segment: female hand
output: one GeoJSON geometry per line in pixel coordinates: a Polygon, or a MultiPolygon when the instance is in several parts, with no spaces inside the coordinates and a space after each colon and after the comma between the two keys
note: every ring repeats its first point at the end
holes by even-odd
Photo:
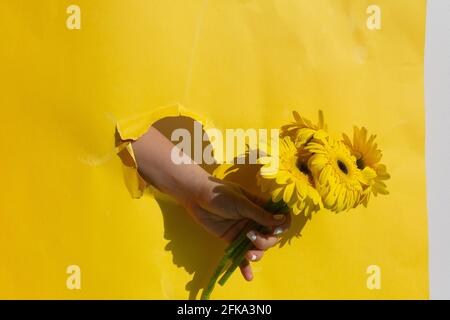
{"type": "Polygon", "coordinates": [[[263,201],[249,193],[239,185],[214,178],[196,164],[176,164],[171,160],[172,149],[176,146],[152,126],[149,131],[132,144],[139,172],[143,178],[161,191],[170,195],[183,205],[194,219],[209,232],[229,242],[242,232],[246,232],[249,239],[253,242],[255,249],[249,250],[246,254],[246,259],[240,266],[242,274],[246,280],[251,281],[253,276],[249,261],[259,261],[263,256],[265,250],[277,244],[279,235],[289,227],[290,219],[289,215],[278,214],[274,215],[261,208],[263,201]],[[269,228],[271,232],[263,234],[254,230],[248,230],[248,224],[251,220],[269,228]]]}

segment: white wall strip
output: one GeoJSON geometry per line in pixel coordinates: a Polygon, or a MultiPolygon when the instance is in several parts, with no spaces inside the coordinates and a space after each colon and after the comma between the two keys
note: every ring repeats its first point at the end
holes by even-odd
{"type": "Polygon", "coordinates": [[[429,255],[430,299],[450,299],[450,0],[428,0],[427,7],[426,45],[425,56],[425,94],[426,116],[426,137],[427,185],[429,221],[429,255]]]}

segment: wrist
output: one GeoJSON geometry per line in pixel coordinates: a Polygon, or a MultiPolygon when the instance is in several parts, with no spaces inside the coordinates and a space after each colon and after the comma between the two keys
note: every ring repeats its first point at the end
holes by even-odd
{"type": "Polygon", "coordinates": [[[188,166],[188,170],[183,170],[185,174],[184,174],[178,178],[175,186],[174,186],[177,190],[171,193],[178,195],[176,197],[178,201],[185,205],[191,205],[195,203],[204,203],[210,199],[212,192],[212,186],[213,182],[210,174],[205,171],[200,167],[196,165],[185,165],[188,166]]]}
{"type": "Polygon", "coordinates": [[[213,196],[213,191],[216,184],[212,178],[211,174],[207,174],[200,179],[199,180],[193,193],[195,203],[199,203],[204,205],[210,202],[213,196]]]}

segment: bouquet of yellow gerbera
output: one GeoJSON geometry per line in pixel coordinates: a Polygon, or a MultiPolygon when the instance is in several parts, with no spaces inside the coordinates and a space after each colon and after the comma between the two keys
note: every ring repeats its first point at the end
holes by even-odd
{"type": "MultiPolygon", "coordinates": [[[[295,121],[281,128],[279,149],[277,154],[259,157],[258,161],[261,165],[256,178],[261,191],[270,193],[271,197],[265,206],[266,210],[275,213],[286,213],[291,212],[295,215],[303,215],[310,219],[314,213],[324,208],[337,213],[354,208],[361,204],[367,206],[371,194],[388,194],[387,187],[384,181],[390,178],[385,165],[380,163],[382,154],[375,142],[376,135],[368,136],[367,128],[354,127],[353,142],[345,133],[342,140],[329,136],[322,112],[319,112],[319,122],[315,124],[301,116],[294,110],[293,115],[295,121]],[[273,161],[276,161],[275,170],[273,161]]],[[[252,248],[252,243],[243,232],[229,246],[202,295],[202,299],[208,299],[217,281],[223,285],[244,259],[245,253],[252,248]]],[[[265,228],[254,223],[252,227],[259,231],[264,232],[265,228]]]]}

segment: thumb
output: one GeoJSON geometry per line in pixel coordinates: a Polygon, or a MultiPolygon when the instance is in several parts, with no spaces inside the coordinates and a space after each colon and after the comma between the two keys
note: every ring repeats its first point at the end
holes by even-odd
{"type": "Polygon", "coordinates": [[[236,202],[236,209],[239,214],[244,217],[253,220],[259,224],[265,226],[269,227],[281,225],[285,222],[286,218],[285,214],[273,214],[265,210],[248,199],[249,198],[242,197],[241,200],[236,202]]]}

